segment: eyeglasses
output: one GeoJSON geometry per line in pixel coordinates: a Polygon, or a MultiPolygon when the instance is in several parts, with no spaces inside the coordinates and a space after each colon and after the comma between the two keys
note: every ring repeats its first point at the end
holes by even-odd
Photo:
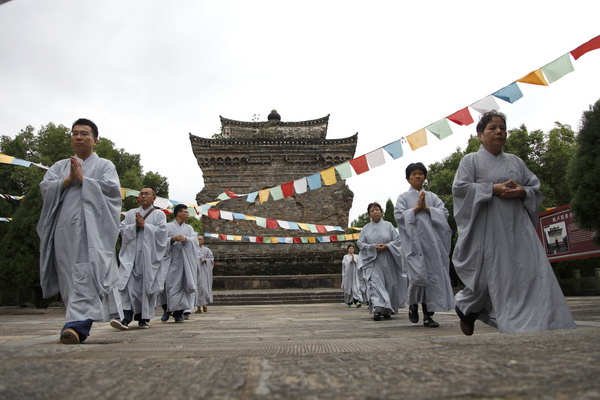
{"type": "Polygon", "coordinates": [[[71,131],[71,135],[74,136],[88,137],[88,136],[92,135],[92,133],[87,131],[71,131]]]}

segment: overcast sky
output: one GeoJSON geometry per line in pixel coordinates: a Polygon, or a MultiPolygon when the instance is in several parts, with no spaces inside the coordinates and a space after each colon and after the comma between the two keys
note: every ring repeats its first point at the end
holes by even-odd
{"type": "MultiPolygon", "coordinates": [[[[100,133],[128,152],[140,154],[144,171],[154,171],[169,178],[171,199],[191,203],[203,186],[202,174],[193,155],[187,133],[209,138],[220,129],[219,116],[249,122],[256,113],[264,121],[271,109],[277,109],[284,121],[312,120],[330,114],[328,138],[340,138],[359,133],[356,156],[367,153],[437,121],[477,101],[563,55],[599,34],[600,2],[594,1],[375,1],[202,1],[114,0],[92,1],[70,0],[13,0],[0,6],[0,135],[14,136],[29,124],[37,129],[50,122],[69,126],[78,117],[90,118],[98,124],[100,133]]],[[[508,117],[509,129],[524,124],[530,129],[549,131],[557,120],[578,130],[581,113],[600,98],[600,49],[572,62],[576,70],[547,87],[519,84],[525,96],[514,104],[496,100],[508,117]]],[[[428,165],[465,146],[475,125],[460,128],[451,122],[455,134],[441,141],[430,136],[429,145],[413,152],[405,148],[405,156],[347,181],[355,196],[350,218],[355,219],[371,201],[394,200],[409,187],[403,175],[407,163],[421,161],[428,165]]],[[[263,182],[271,187],[286,182],[263,182]]]]}

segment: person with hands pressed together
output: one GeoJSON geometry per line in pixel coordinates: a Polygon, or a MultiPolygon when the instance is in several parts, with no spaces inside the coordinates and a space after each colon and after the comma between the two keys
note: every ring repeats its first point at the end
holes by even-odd
{"type": "Polygon", "coordinates": [[[138,321],[138,327],[143,329],[149,327],[148,323],[155,314],[158,293],[162,290],[164,283],[160,271],[161,263],[167,248],[167,226],[165,214],[161,211],[154,208],[153,204],[156,199],[156,193],[152,188],[144,187],[139,194],[140,208],[128,210],[120,227],[122,242],[119,258],[121,263],[120,274],[120,279],[118,287],[123,307],[124,319],[112,319],[111,326],[117,329],[127,330],[132,320],[138,321]]]}
{"type": "Polygon", "coordinates": [[[537,212],[543,200],[538,179],[518,156],[502,152],[507,138],[506,119],[505,115],[496,111],[491,111],[483,114],[476,128],[481,147],[477,152],[468,154],[461,160],[453,182],[454,214],[458,230],[458,238],[452,259],[456,272],[466,287],[456,294],[456,311],[460,319],[460,328],[466,336],[474,333],[474,323],[478,319],[504,332],[525,332],[575,328],[575,324],[536,231],[538,220],[537,212]]]}
{"type": "Polygon", "coordinates": [[[89,119],[79,119],[72,124],[71,143],[75,155],[55,163],[46,173],[40,187],[44,203],[37,228],[40,239],[40,281],[44,297],[48,298],[60,293],[66,308],[66,322],[61,332],[60,342],[64,344],[79,344],[87,339],[94,321],[107,321],[111,315],[122,314],[115,287],[118,280],[118,269],[115,253],[115,247],[119,231],[121,204],[121,191],[119,178],[114,163],[100,157],[93,151],[98,139],[98,127],[89,119]]]}
{"type": "Polygon", "coordinates": [[[162,307],[164,311],[161,321],[166,322],[172,314],[176,323],[184,322],[184,311],[191,309],[194,305],[198,264],[198,244],[196,235],[191,226],[186,223],[189,218],[189,213],[185,204],[178,204],[174,209],[175,220],[167,224],[168,248],[161,265],[164,281],[164,290],[160,296],[162,307]]]}
{"type": "Polygon", "coordinates": [[[449,257],[451,246],[452,232],[447,220],[449,214],[442,200],[434,193],[422,190],[427,176],[427,169],[421,162],[409,164],[406,169],[406,178],[411,186],[407,192],[403,193],[398,197],[395,207],[394,216],[396,220],[402,244],[402,251],[407,272],[409,283],[407,300],[409,304],[409,320],[413,323],[419,322],[418,303],[422,304],[424,326],[434,328],[440,325],[432,319],[434,312],[443,312],[453,309],[455,304],[449,274],[449,257]]]}

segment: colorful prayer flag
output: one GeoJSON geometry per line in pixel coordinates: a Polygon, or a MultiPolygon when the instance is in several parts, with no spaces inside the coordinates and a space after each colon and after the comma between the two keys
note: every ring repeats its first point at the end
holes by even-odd
{"type": "Polygon", "coordinates": [[[323,183],[327,186],[333,185],[337,182],[335,174],[335,170],[333,166],[329,168],[320,172],[321,178],[323,179],[323,183]]]}
{"type": "Polygon", "coordinates": [[[387,151],[393,158],[395,160],[403,156],[402,140],[400,139],[399,139],[383,147],[383,149],[387,151]]]}
{"type": "Polygon", "coordinates": [[[453,134],[447,119],[444,118],[426,127],[427,131],[428,130],[435,136],[440,140],[445,138],[453,134]]]}
{"type": "Polygon", "coordinates": [[[471,114],[468,109],[468,107],[466,107],[458,111],[447,117],[446,118],[451,121],[459,125],[463,126],[467,126],[473,123],[474,121],[471,114]]]}
{"type": "Polygon", "coordinates": [[[406,140],[407,140],[410,146],[413,151],[419,148],[427,145],[426,129],[424,128],[423,128],[407,136],[406,135],[406,140]]]}
{"type": "Polygon", "coordinates": [[[499,98],[512,104],[518,100],[523,97],[523,95],[517,83],[515,81],[509,85],[499,90],[492,94],[495,97],[499,98]]]}
{"type": "Polygon", "coordinates": [[[369,169],[365,154],[361,156],[356,158],[349,161],[350,163],[357,175],[359,175],[370,170],[369,169]]]}
{"type": "Polygon", "coordinates": [[[574,58],[576,60],[586,53],[596,49],[600,49],[600,35],[596,37],[578,47],[570,52],[570,53],[574,58]]]}
{"type": "Polygon", "coordinates": [[[548,86],[549,84],[545,78],[543,74],[541,69],[540,69],[533,71],[527,75],[522,78],[517,80],[517,82],[520,82],[530,84],[548,86]]]}
{"type": "Polygon", "coordinates": [[[542,70],[547,79],[549,83],[553,83],[567,74],[574,71],[569,54],[566,54],[554,61],[542,67],[542,70]]]}

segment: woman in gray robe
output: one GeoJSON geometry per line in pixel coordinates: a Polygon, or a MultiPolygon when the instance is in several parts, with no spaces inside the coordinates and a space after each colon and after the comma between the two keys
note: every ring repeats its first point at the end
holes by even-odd
{"type": "Polygon", "coordinates": [[[378,322],[382,317],[389,318],[405,305],[407,289],[407,276],[402,272],[400,239],[398,233],[391,223],[382,219],[382,209],[378,203],[371,203],[368,207],[368,214],[372,221],[362,229],[358,244],[360,251],[361,267],[367,286],[367,296],[369,304],[369,312],[373,314],[373,319],[378,322]]]}
{"type": "Polygon", "coordinates": [[[535,229],[537,224],[537,212],[543,199],[540,189],[540,182],[519,157],[502,152],[507,136],[505,114],[494,111],[484,114],[477,126],[477,135],[482,144],[478,152],[466,155],[461,161],[453,182],[454,212],[459,235],[453,255],[453,262],[458,275],[466,287],[456,295],[456,311],[461,319],[461,328],[464,334],[472,336],[476,318],[496,328],[501,332],[523,332],[575,328],[575,324],[535,229]]]}
{"type": "Polygon", "coordinates": [[[342,282],[341,287],[344,293],[344,300],[348,307],[350,307],[354,304],[357,308],[361,307],[364,300],[365,302],[363,294],[365,293],[366,289],[362,273],[362,269],[360,269],[360,257],[355,254],[355,248],[354,244],[349,244],[347,248],[348,252],[344,257],[342,261],[342,282]]]}

